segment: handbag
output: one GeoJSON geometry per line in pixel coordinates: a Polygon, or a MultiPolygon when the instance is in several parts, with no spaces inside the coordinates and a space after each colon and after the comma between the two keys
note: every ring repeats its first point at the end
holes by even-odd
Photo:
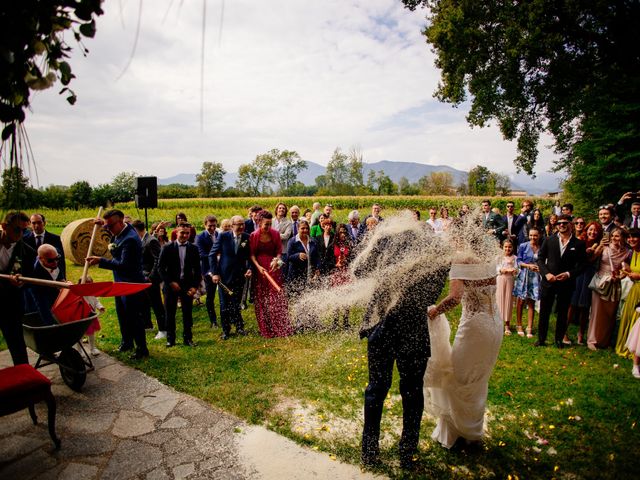
{"type": "MultiPolygon", "coordinates": [[[[588,287],[599,295],[604,300],[612,302],[620,301],[621,297],[621,285],[619,280],[613,279],[611,274],[600,275],[596,272],[588,286],[588,287]]],[[[608,251],[608,257],[612,272],[613,270],[613,266],[610,253],[608,251]]]]}

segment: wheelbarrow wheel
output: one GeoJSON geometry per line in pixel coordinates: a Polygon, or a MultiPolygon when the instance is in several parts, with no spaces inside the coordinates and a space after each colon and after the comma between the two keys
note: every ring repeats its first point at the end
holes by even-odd
{"type": "Polygon", "coordinates": [[[76,350],[72,348],[67,348],[61,352],[58,358],[59,369],[64,383],[74,391],[80,391],[86,380],[86,366],[80,353],[76,350]]]}

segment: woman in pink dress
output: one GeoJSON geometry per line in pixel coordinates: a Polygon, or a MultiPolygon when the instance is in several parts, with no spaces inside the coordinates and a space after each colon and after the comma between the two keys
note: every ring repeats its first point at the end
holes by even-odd
{"type": "MultiPolygon", "coordinates": [[[[503,244],[503,251],[504,255],[498,257],[497,271],[498,275],[496,281],[496,300],[499,312],[504,324],[504,335],[511,335],[510,323],[512,318],[513,310],[513,292],[515,277],[518,272],[516,264],[517,258],[514,254],[514,244],[509,240],[505,240],[503,244]]],[[[523,336],[522,326],[518,326],[518,334],[523,336]]]]}
{"type": "Polygon", "coordinates": [[[266,338],[290,336],[293,331],[288,318],[288,303],[283,287],[283,278],[281,267],[283,263],[281,259],[282,251],[282,245],[279,231],[272,228],[272,213],[262,209],[257,216],[257,221],[259,228],[251,234],[250,239],[251,258],[257,273],[255,281],[255,312],[260,334],[266,338]],[[269,279],[268,275],[280,288],[279,292],[269,279]]]}
{"type": "MultiPolygon", "coordinates": [[[[594,350],[598,348],[609,348],[616,321],[616,315],[620,299],[610,300],[603,298],[593,290],[589,323],[587,344],[589,349],[594,350]]],[[[611,232],[609,244],[603,249],[597,276],[611,275],[614,282],[620,282],[622,264],[630,251],[625,247],[626,232],[618,227],[611,232]]],[[[603,238],[602,243],[607,243],[603,238]]]]}

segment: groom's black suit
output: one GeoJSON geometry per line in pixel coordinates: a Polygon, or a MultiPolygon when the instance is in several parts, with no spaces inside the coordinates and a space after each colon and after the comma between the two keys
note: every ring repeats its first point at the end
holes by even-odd
{"type": "Polygon", "coordinates": [[[555,336],[555,344],[561,347],[563,338],[567,328],[567,315],[572,293],[574,289],[576,277],[584,270],[586,260],[585,243],[573,236],[569,240],[562,254],[560,247],[560,239],[558,235],[552,235],[545,239],[539,251],[537,263],[541,277],[538,343],[545,345],[554,299],[557,303],[557,316],[555,336]],[[567,280],[559,282],[549,282],[546,278],[546,273],[557,275],[567,271],[571,277],[567,280]]]}
{"type": "MultiPolygon", "coordinates": [[[[403,281],[401,285],[390,285],[387,278],[379,278],[380,283],[377,295],[371,302],[365,314],[365,326],[369,317],[377,311],[381,319],[375,326],[361,330],[361,338],[368,337],[368,354],[369,382],[365,391],[364,424],[362,443],[362,459],[365,464],[374,462],[379,452],[378,445],[383,404],[392,382],[393,366],[396,361],[400,377],[400,390],[403,407],[403,430],[399,445],[401,461],[408,462],[417,450],[422,413],[424,408],[423,379],[430,354],[427,312],[429,306],[435,304],[444,286],[448,269],[442,268],[434,272],[413,271],[410,281],[403,281]],[[389,311],[385,312],[390,297],[389,292],[403,288],[401,300],[389,311]]],[[[417,239],[414,232],[405,232],[392,237],[384,237],[377,240],[366,265],[383,265],[400,261],[404,255],[413,255],[416,239],[423,243],[425,239],[417,239]]],[[[368,272],[355,270],[357,276],[368,272]]]]}

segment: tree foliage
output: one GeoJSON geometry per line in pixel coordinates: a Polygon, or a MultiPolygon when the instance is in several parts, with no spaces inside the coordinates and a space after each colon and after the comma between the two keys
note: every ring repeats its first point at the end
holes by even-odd
{"type": "Polygon", "coordinates": [[[299,173],[307,168],[307,162],[295,151],[272,149],[269,153],[277,159],[277,171],[276,176],[280,191],[280,193],[290,195],[294,187],[298,183],[297,178],[299,173]]]}
{"type": "Polygon", "coordinates": [[[136,191],[136,180],[138,176],[136,172],[121,172],[112,179],[111,186],[113,198],[111,199],[113,203],[133,201],[136,191]]]}
{"type": "Polygon", "coordinates": [[[278,164],[278,159],[269,153],[256,156],[255,160],[251,163],[241,165],[238,170],[238,177],[236,181],[236,187],[240,190],[250,195],[266,195],[270,194],[272,190],[270,185],[275,182],[276,176],[276,171],[278,164]]]}
{"type": "MultiPolygon", "coordinates": [[[[420,5],[429,7],[428,24],[424,34],[436,53],[436,64],[441,70],[441,79],[436,95],[439,100],[459,105],[470,97],[471,107],[467,120],[473,126],[483,126],[495,119],[505,139],[517,141],[518,154],[515,163],[518,168],[532,175],[537,159],[540,133],[547,130],[554,138],[555,151],[563,155],[562,168],[584,163],[593,156],[577,146],[583,135],[589,130],[584,123],[595,117],[604,128],[610,128],[604,123],[615,120],[606,114],[612,105],[629,106],[636,111],[640,101],[640,57],[636,46],[640,44],[640,2],[625,0],[594,0],[587,2],[536,0],[525,2],[438,0],[402,0],[407,8],[413,9],[420,5]]],[[[600,145],[600,157],[621,160],[626,154],[619,142],[606,142],[600,145]]]]}
{"type": "Polygon", "coordinates": [[[72,208],[77,209],[88,206],[93,206],[91,203],[91,198],[92,188],[90,184],[86,181],[78,181],[69,186],[68,192],[70,203],[72,208]]]}
{"type": "Polygon", "coordinates": [[[424,195],[450,195],[454,189],[453,184],[453,175],[449,172],[432,172],[422,177],[418,181],[420,192],[424,195]]]}
{"type": "Polygon", "coordinates": [[[196,175],[196,179],[199,192],[201,196],[208,197],[219,196],[225,187],[224,176],[226,172],[221,163],[215,162],[203,162],[201,170],[201,173],[196,175]]]}
{"type": "Polygon", "coordinates": [[[74,77],[70,65],[66,60],[70,55],[71,47],[65,40],[65,32],[70,30],[73,36],[85,53],[89,51],[81,44],[82,37],[93,37],[96,31],[95,18],[103,13],[100,0],[51,0],[47,1],[35,0],[3,1],[0,11],[0,121],[3,125],[1,137],[3,143],[2,154],[9,166],[19,165],[21,157],[24,153],[16,136],[25,133],[18,126],[24,121],[26,112],[29,107],[31,91],[49,88],[59,79],[63,86],[61,93],[67,94],[67,101],[73,105],[76,100],[76,95],[68,86],[74,77]],[[5,148],[5,141],[9,142],[9,147],[5,148]]]}
{"type": "Polygon", "coordinates": [[[464,194],[482,196],[507,196],[510,192],[510,179],[505,175],[499,174],[491,171],[486,167],[478,165],[469,171],[466,188],[459,193],[464,194]]]}

